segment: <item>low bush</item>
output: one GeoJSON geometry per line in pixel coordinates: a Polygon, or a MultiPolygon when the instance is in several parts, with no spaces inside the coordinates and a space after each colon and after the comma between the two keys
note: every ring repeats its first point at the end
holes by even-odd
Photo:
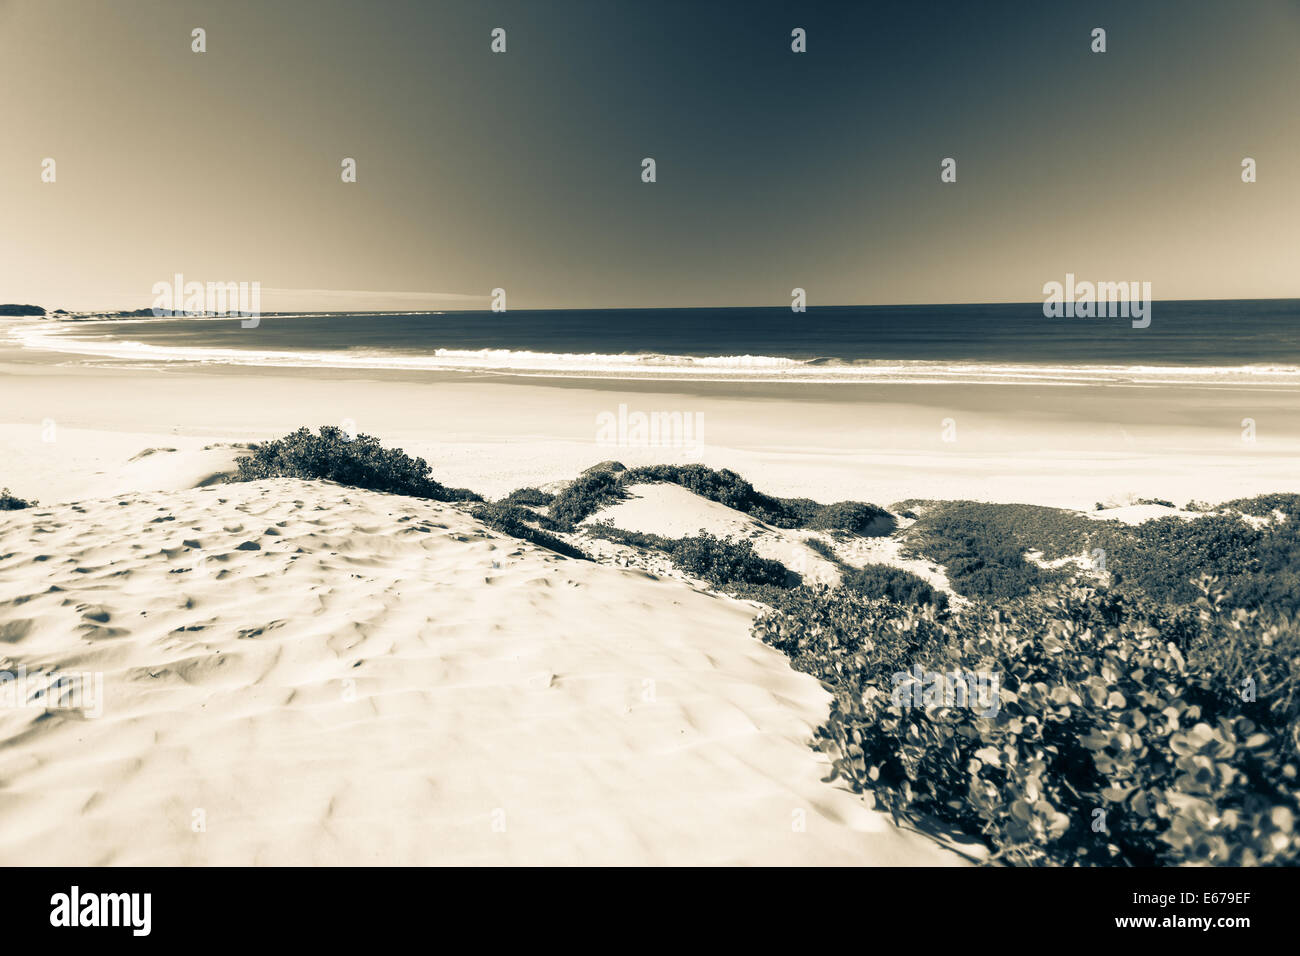
{"type": "Polygon", "coordinates": [[[513,491],[503,499],[501,503],[528,506],[547,506],[551,504],[555,496],[550,493],[531,487],[525,487],[513,491]]]}
{"type": "Polygon", "coordinates": [[[803,528],[854,533],[866,533],[878,519],[888,516],[888,512],[874,505],[858,502],[841,502],[825,506],[809,498],[780,498],[757,491],[750,482],[730,470],[715,470],[699,464],[645,466],[627,470],[619,476],[623,485],[660,482],[676,484],[701,496],[747,514],[772,526],[787,529],[803,528]]]}
{"type": "MultiPolygon", "coordinates": [[[[1199,594],[1192,582],[1204,573],[1218,578],[1229,608],[1273,608],[1294,612],[1300,611],[1300,521],[1292,519],[1255,528],[1236,514],[1214,512],[1189,520],[1171,517],[1103,530],[1092,543],[1105,552],[1107,568],[1117,580],[1142,589],[1159,601],[1174,604],[1193,602],[1199,594]]],[[[1269,514],[1275,505],[1292,506],[1280,496],[1267,496],[1272,499],[1246,505],[1269,514]]]]}
{"type": "Polygon", "coordinates": [[[804,538],[803,544],[827,560],[837,565],[842,565],[843,563],[836,553],[831,545],[822,539],[814,537],[804,538]]]}
{"type": "Polygon", "coordinates": [[[935,503],[904,533],[910,550],[944,566],[954,589],[968,597],[990,599],[1018,598],[1051,582],[1064,580],[1069,572],[1043,569],[1023,559],[1026,552],[1036,549],[1048,560],[1089,552],[1098,534],[1119,522],[1088,519],[1074,512],[1039,506],[960,501],[935,503]]]}
{"type": "Polygon", "coordinates": [[[734,594],[739,589],[746,589],[746,597],[757,593],[753,588],[785,588],[789,572],[780,562],[757,556],[750,541],[720,538],[702,531],[699,535],[674,539],[616,528],[606,521],[586,527],[587,534],[645,550],[655,550],[666,554],[677,569],[734,594]]]}
{"type": "Polygon", "coordinates": [[[563,530],[572,530],[583,520],[607,505],[625,497],[619,477],[609,471],[587,471],[554,496],[549,508],[549,515],[563,530]]]}
{"type": "Polygon", "coordinates": [[[542,547],[571,558],[590,560],[589,556],[580,549],[546,531],[526,523],[531,520],[537,520],[537,516],[523,508],[499,503],[477,504],[470,512],[471,516],[497,531],[542,547]]]}
{"type": "Polygon", "coordinates": [[[832,761],[832,774],[899,815],[932,814],[985,837],[998,860],[1028,864],[1239,865],[1300,863],[1296,792],[1300,659],[1300,628],[1293,617],[1263,611],[1227,610],[1212,579],[1200,579],[1194,616],[1172,621],[1157,602],[1070,584],[995,608],[979,602],[960,613],[874,601],[847,589],[794,589],[755,622],[754,633],[835,690],[829,719],[817,732],[819,746],[832,761]],[[992,706],[972,706],[959,695],[963,679],[990,681],[992,706]]]}
{"type": "Polygon", "coordinates": [[[735,583],[761,585],[784,586],[789,572],[780,562],[758,556],[750,541],[719,538],[702,531],[698,536],[676,539],[668,552],[674,566],[686,573],[720,587],[735,583]]]}
{"type": "Polygon", "coordinates": [[[0,491],[0,511],[11,510],[19,510],[34,506],[39,502],[25,500],[12,495],[7,487],[0,491]]]}
{"type": "Polygon", "coordinates": [[[870,564],[858,569],[850,569],[843,572],[840,585],[871,598],[883,598],[906,604],[935,604],[942,608],[947,606],[948,600],[947,594],[934,588],[920,576],[906,570],[883,564],[870,564]]]}
{"type": "Polygon", "coordinates": [[[1226,510],[1234,510],[1244,514],[1256,517],[1271,517],[1274,511],[1279,511],[1292,519],[1300,518],[1300,494],[1290,493],[1274,493],[1229,501],[1219,507],[1226,510]]]}
{"type": "Polygon", "coordinates": [[[1153,498],[1137,498],[1134,503],[1137,505],[1152,505],[1170,508],[1176,508],[1176,505],[1171,501],[1165,499],[1153,498]]]}
{"type": "Polygon", "coordinates": [[[818,506],[808,518],[803,526],[809,529],[848,533],[862,535],[886,533],[892,530],[893,522],[892,517],[886,510],[874,505],[853,501],[842,501],[830,505],[818,506]]]}
{"type": "Polygon", "coordinates": [[[585,529],[589,535],[644,550],[657,550],[668,554],[678,540],[641,532],[630,531],[616,527],[606,520],[589,525],[585,529]]]}
{"type": "Polygon", "coordinates": [[[1190,602],[1197,596],[1191,581],[1204,573],[1220,578],[1230,607],[1271,607],[1300,612],[1300,516],[1255,529],[1239,515],[1271,516],[1275,509],[1290,516],[1298,506],[1300,496],[1278,494],[1231,502],[1191,519],[1169,516],[1134,525],[1089,519],[1065,510],[1025,505],[994,505],[971,502],[940,503],[929,509],[905,534],[909,549],[944,566],[955,589],[965,596],[990,600],[1020,597],[1067,578],[1070,571],[1045,569],[1024,560],[1025,552],[1036,549],[1047,559],[1103,552],[1106,571],[1117,581],[1143,590],[1156,600],[1172,604],[1190,602]]]}
{"type": "Polygon", "coordinates": [[[701,496],[780,527],[793,527],[793,516],[780,500],[756,491],[752,484],[730,470],[715,470],[699,464],[686,465],[659,465],[633,468],[622,474],[624,485],[659,482],[676,484],[701,496]]]}
{"type": "Polygon", "coordinates": [[[755,584],[740,582],[734,582],[720,589],[727,595],[736,599],[756,601],[766,605],[773,606],[781,601],[784,595],[789,594],[789,588],[784,584],[755,584]]]}
{"type": "Polygon", "coordinates": [[[329,481],[370,490],[447,501],[482,500],[479,496],[467,490],[447,488],[429,476],[429,465],[422,458],[412,458],[400,449],[384,449],[377,438],[361,434],[351,438],[335,426],[322,426],[317,435],[305,426],[283,438],[257,445],[251,455],[237,459],[238,473],[235,480],[246,481],[280,477],[329,481]]]}

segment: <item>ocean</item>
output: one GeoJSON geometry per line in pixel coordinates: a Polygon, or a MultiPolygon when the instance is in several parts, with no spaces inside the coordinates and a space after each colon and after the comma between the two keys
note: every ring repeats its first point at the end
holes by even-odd
{"type": "Polygon", "coordinates": [[[119,360],[504,373],[577,377],[848,382],[1023,382],[1069,384],[1097,382],[1300,385],[1300,300],[1155,301],[1148,328],[1133,328],[1128,318],[1046,318],[1041,303],[914,306],[817,307],[800,314],[785,308],[570,310],[485,312],[275,314],[261,317],[255,328],[243,328],[239,319],[172,318],[27,324],[14,332],[26,345],[119,360]]]}

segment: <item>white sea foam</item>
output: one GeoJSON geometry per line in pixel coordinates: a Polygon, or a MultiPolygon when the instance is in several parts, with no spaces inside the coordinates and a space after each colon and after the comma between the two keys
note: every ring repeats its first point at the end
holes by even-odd
{"type": "Polygon", "coordinates": [[[764,355],[696,356],[653,353],[559,353],[503,349],[438,349],[422,355],[360,349],[291,351],[155,345],[136,341],[77,337],[77,329],[101,322],[82,322],[65,324],[13,325],[9,335],[25,348],[66,353],[134,363],[192,363],[293,368],[505,373],[532,376],[658,380],[839,383],[984,384],[1084,385],[1094,384],[1163,385],[1248,385],[1282,387],[1300,387],[1300,367],[1283,365],[1203,366],[1113,365],[1051,365],[977,362],[804,360],[764,355]]]}

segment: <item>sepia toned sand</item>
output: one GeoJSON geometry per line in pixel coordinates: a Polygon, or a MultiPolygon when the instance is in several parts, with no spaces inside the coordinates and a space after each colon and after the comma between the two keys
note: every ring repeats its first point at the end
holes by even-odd
{"type": "Polygon", "coordinates": [[[11,512],[0,525],[0,616],[5,667],[103,673],[102,716],[61,708],[0,708],[0,864],[873,864],[940,865],[963,862],[926,836],[901,830],[850,793],[821,781],[826,767],[807,743],[828,709],[828,692],[747,633],[754,607],[670,580],[568,559],[493,533],[453,506],[318,483],[278,479],[183,491],[129,494],[11,512]]]}
{"type": "Polygon", "coordinates": [[[675,538],[695,535],[704,532],[717,537],[749,541],[759,556],[777,561],[798,575],[803,583],[834,586],[841,581],[841,568],[808,545],[810,541],[819,541],[834,552],[841,565],[858,568],[868,564],[885,564],[914,573],[960,602],[961,598],[954,595],[943,569],[929,561],[905,555],[902,540],[891,533],[909,526],[911,520],[893,518],[882,521],[869,535],[834,535],[824,532],[773,527],[746,514],[701,497],[676,484],[635,484],[625,489],[627,497],[596,512],[581,524],[585,530],[604,521],[624,530],[675,538]]]}
{"type": "MultiPolygon", "coordinates": [[[[341,424],[428,459],[438,480],[491,495],[569,480],[596,461],[692,463],[734,469],[769,494],[891,503],[914,498],[965,498],[1061,505],[1133,521],[1175,512],[1139,498],[1216,501],[1269,491],[1300,491],[1300,417],[1295,394],[1266,391],[920,388],[821,390],[598,383],[107,364],[0,349],[0,485],[41,505],[0,517],[0,670],[99,672],[105,685],[102,717],[64,708],[0,708],[0,864],[609,863],[949,864],[965,860],[930,837],[900,829],[858,797],[823,781],[825,763],[807,744],[829,710],[828,692],[748,634],[757,605],[718,596],[658,565],[622,567],[569,560],[489,531],[459,507],[287,479],[221,485],[248,442],[274,438],[302,425],[341,424]],[[621,405],[703,415],[705,440],[697,447],[601,446],[596,417],[621,405]],[[1257,420],[1257,442],[1241,442],[1241,418],[1257,420]],[[942,441],[943,419],[955,419],[956,441],[942,441]]],[[[839,571],[806,544],[813,532],[779,530],[670,485],[645,485],[591,519],[669,537],[707,531],[740,537],[814,581],[834,582],[839,571]]],[[[894,563],[947,588],[942,569],[902,555],[897,538],[884,535],[835,542],[844,564],[894,563]]]]}
{"type": "MultiPolygon", "coordinates": [[[[1300,396],[1294,390],[981,386],[762,386],[547,380],[485,376],[418,376],[232,367],[85,365],[77,357],[0,349],[0,447],[5,457],[0,482],[20,494],[56,501],[131,488],[133,480],[113,480],[130,458],[147,448],[203,449],[212,444],[267,440],[306,424],[347,425],[428,460],[438,480],[495,497],[522,486],[564,481],[595,462],[613,458],[630,465],[692,462],[735,470],[768,494],[888,504],[912,498],[1011,501],[1091,510],[1097,502],[1150,498],[1217,501],[1266,492],[1294,490],[1300,468],[1300,396]],[[662,411],[702,416],[702,443],[688,447],[609,446],[598,443],[597,419],[622,405],[645,412],[662,411]],[[1243,441],[1243,419],[1255,421],[1254,441],[1243,441]]],[[[166,488],[166,467],[159,461],[137,470],[154,472],[142,487],[166,488]]]]}

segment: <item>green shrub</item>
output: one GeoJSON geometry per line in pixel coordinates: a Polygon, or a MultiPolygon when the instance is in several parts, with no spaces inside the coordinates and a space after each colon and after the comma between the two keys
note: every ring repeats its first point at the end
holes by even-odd
{"type": "Polygon", "coordinates": [[[811,537],[803,540],[803,544],[829,561],[839,566],[843,566],[843,563],[830,544],[819,538],[811,537]]]}
{"type": "Polygon", "coordinates": [[[809,529],[844,532],[861,535],[885,533],[892,531],[892,516],[886,511],[878,506],[854,501],[844,501],[817,507],[803,526],[809,529]]]}
{"type": "Polygon", "coordinates": [[[785,589],[789,571],[779,562],[757,556],[749,540],[720,539],[701,530],[700,535],[673,539],[657,535],[619,529],[608,522],[598,522],[585,528],[590,535],[644,550],[655,550],[667,555],[677,569],[707,581],[729,594],[767,601],[772,589],[785,589]]]}
{"type": "Polygon", "coordinates": [[[1235,514],[1208,513],[1191,520],[1169,517],[1127,526],[1104,529],[1092,542],[1105,551],[1107,568],[1118,580],[1142,589],[1157,600],[1169,603],[1186,603],[1196,599],[1198,592],[1192,582],[1204,573],[1219,578],[1229,607],[1254,608],[1276,608],[1293,612],[1300,610],[1300,521],[1290,520],[1256,529],[1235,514]]]}
{"type": "Polygon", "coordinates": [[[779,562],[758,556],[748,540],[735,541],[729,538],[719,538],[702,531],[698,536],[676,539],[668,553],[675,566],[686,573],[720,587],[734,583],[783,586],[790,572],[779,562]]]}
{"type": "Polygon", "coordinates": [[[1202,579],[1192,630],[1184,613],[1176,624],[1151,602],[1130,604],[1123,595],[1073,585],[994,608],[980,602],[958,614],[871,600],[850,591],[799,588],[755,622],[754,633],[835,690],[830,717],[816,733],[837,777],[899,815],[932,814],[985,837],[999,860],[1032,864],[1300,864],[1296,797],[1300,628],[1292,617],[1257,611],[1226,611],[1213,582],[1202,579]],[[915,701],[900,693],[914,667],[924,674],[997,675],[996,712],[935,699],[915,701]]]}
{"type": "Polygon", "coordinates": [[[883,564],[869,564],[860,569],[850,569],[842,573],[841,585],[871,598],[884,598],[906,604],[935,604],[942,608],[947,606],[948,600],[947,594],[934,588],[920,576],[906,570],[883,564]]]}
{"type": "Polygon", "coordinates": [[[841,502],[825,506],[809,498],[779,498],[757,491],[752,484],[730,470],[714,470],[700,464],[644,466],[628,470],[620,476],[625,487],[637,483],[674,483],[703,497],[742,512],[776,527],[788,529],[802,528],[863,533],[888,512],[876,506],[859,502],[841,502]]]}
{"type": "Polygon", "coordinates": [[[250,456],[237,458],[238,472],[236,480],[246,481],[280,477],[334,481],[345,485],[377,491],[447,501],[480,500],[479,496],[464,489],[447,488],[430,477],[428,464],[421,458],[412,458],[399,449],[384,449],[373,436],[359,435],[350,439],[336,426],[321,426],[318,435],[303,427],[283,438],[257,445],[250,456]]]}
{"type": "Polygon", "coordinates": [[[1139,498],[1135,500],[1134,504],[1139,505],[1155,505],[1170,508],[1176,508],[1176,505],[1171,501],[1165,499],[1153,498],[1139,498]]]}
{"type": "Polygon", "coordinates": [[[605,506],[623,498],[624,494],[619,477],[607,471],[589,471],[580,476],[555,495],[549,507],[549,514],[558,526],[566,530],[572,530],[579,523],[605,506]]]}
{"type": "Polygon", "coordinates": [[[1052,581],[1064,580],[1069,572],[1044,570],[1024,560],[1024,553],[1036,549],[1048,560],[1088,552],[1097,536],[1119,522],[1088,519],[1072,512],[1040,506],[993,504],[961,501],[935,503],[905,533],[910,550],[944,566],[955,590],[968,597],[999,599],[1020,597],[1052,581]]]}
{"type": "Polygon", "coordinates": [[[633,468],[622,474],[624,485],[658,482],[676,484],[701,496],[780,527],[794,527],[792,515],[780,500],[756,491],[750,483],[730,470],[715,470],[699,464],[684,465],[659,465],[633,468]]]}
{"type": "Polygon", "coordinates": [[[657,550],[668,554],[679,539],[672,539],[657,535],[631,531],[615,527],[609,520],[591,524],[585,529],[589,535],[644,550],[657,550]]]}
{"type": "Polygon", "coordinates": [[[789,593],[789,587],[785,584],[756,584],[741,582],[733,582],[719,589],[725,594],[736,599],[756,601],[771,606],[779,603],[783,596],[789,593]]]}
{"type": "Polygon", "coordinates": [[[493,516],[495,520],[505,521],[535,525],[547,531],[562,530],[557,527],[555,522],[546,515],[537,513],[529,508],[504,502],[484,503],[477,509],[493,516]]]}
{"type": "Polygon", "coordinates": [[[39,503],[34,500],[30,501],[22,499],[12,495],[7,487],[0,491],[0,511],[11,510],[19,510],[34,506],[39,503]]]}
{"type": "Polygon", "coordinates": [[[531,487],[525,487],[513,491],[502,500],[503,503],[509,504],[531,506],[547,506],[551,504],[555,496],[550,493],[531,487]]]}
{"type": "Polygon", "coordinates": [[[789,589],[776,602],[772,611],[760,616],[754,624],[753,634],[788,655],[795,667],[829,683],[857,683],[848,674],[859,672],[864,674],[889,673],[904,668],[918,654],[935,648],[945,638],[931,607],[913,619],[915,626],[901,630],[893,624],[903,611],[903,606],[844,587],[832,589],[820,584],[789,589]]]}
{"type": "MultiPolygon", "coordinates": [[[[1270,607],[1300,611],[1300,519],[1276,522],[1257,530],[1235,513],[1206,512],[1192,519],[1169,516],[1134,525],[1089,519],[1067,511],[1033,506],[953,502],[934,505],[905,534],[910,549],[944,566],[955,589],[965,596],[992,599],[1021,597],[1048,584],[1066,579],[1070,571],[1042,569],[1024,560],[1024,552],[1037,549],[1048,559],[1103,551],[1106,569],[1117,580],[1146,591],[1151,597],[1166,603],[1185,603],[1197,597],[1191,582],[1203,573],[1220,577],[1232,607],[1270,607]]],[[[1268,495],[1227,503],[1220,508],[1261,516],[1296,508],[1300,495],[1268,495]]]]}
{"type": "Polygon", "coordinates": [[[1244,514],[1256,517],[1270,517],[1274,511],[1279,511],[1293,519],[1300,516],[1300,494],[1290,493],[1275,493],[1234,500],[1222,504],[1219,508],[1234,510],[1244,514]]]}
{"type": "Polygon", "coordinates": [[[471,508],[470,515],[492,528],[505,534],[534,544],[571,558],[591,560],[585,552],[552,534],[526,523],[530,520],[537,520],[537,516],[525,508],[497,503],[483,503],[471,508]]]}

